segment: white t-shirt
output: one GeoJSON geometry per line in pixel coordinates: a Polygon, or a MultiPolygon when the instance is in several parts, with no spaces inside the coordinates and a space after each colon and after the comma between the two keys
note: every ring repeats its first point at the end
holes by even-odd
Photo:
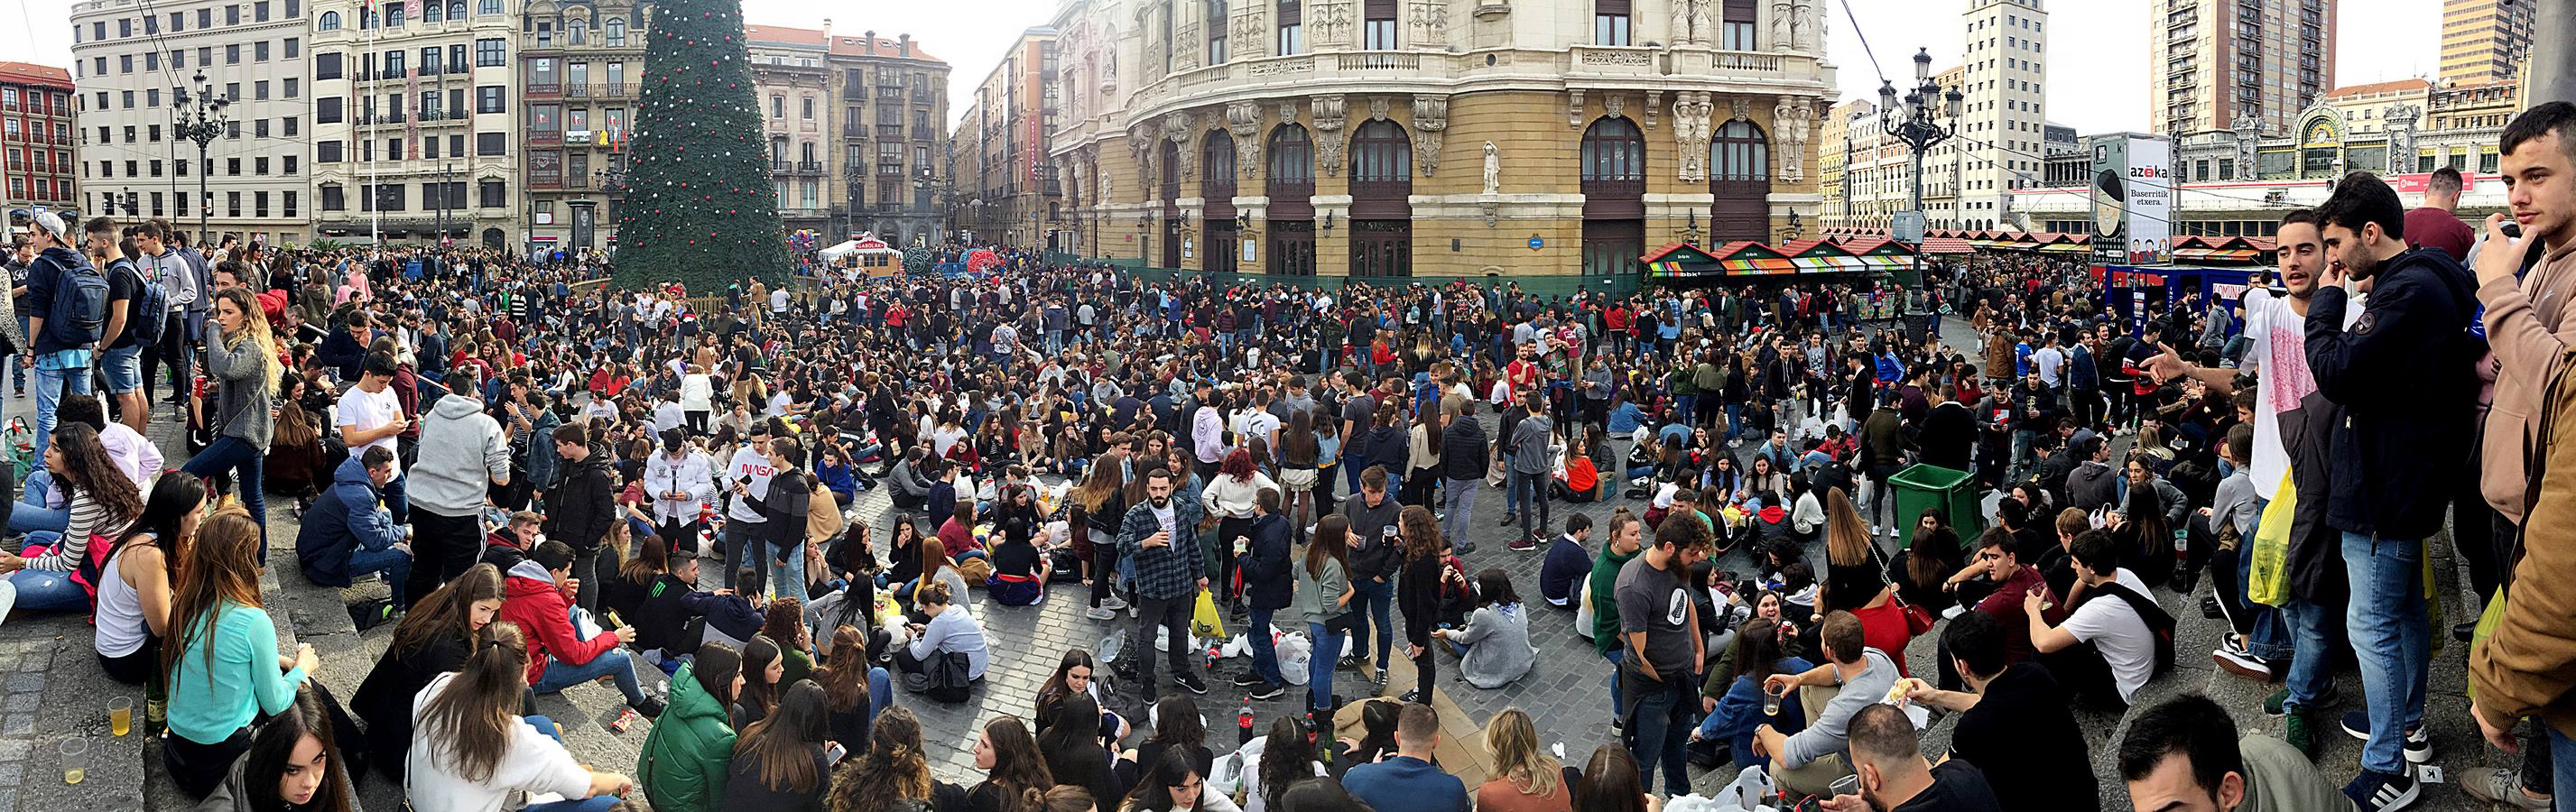
{"type": "MultiPolygon", "coordinates": [[[[2149,680],[2155,666],[2155,643],[2153,633],[2134,608],[2123,599],[2106,594],[2095,594],[2075,609],[2061,626],[2080,641],[2094,644],[2109,667],[2116,686],[2124,701],[2132,700],[2137,690],[2149,680]]],[[[2153,596],[2145,584],[2126,567],[2115,570],[2115,582],[2139,594],[2153,596]]]]}
{"type": "MultiPolygon", "coordinates": [[[[2268,289],[2248,288],[2243,299],[2246,321],[2244,334],[2252,341],[2242,366],[2259,370],[2250,478],[2257,496],[2270,501],[2289,465],[2280,430],[2279,413],[2297,409],[2301,400],[2317,388],[2304,354],[2304,316],[2294,311],[2286,298],[2274,297],[2268,289]]],[[[2362,307],[2346,308],[2344,327],[2348,328],[2360,317],[2362,307]]]]}
{"type": "MultiPolygon", "coordinates": [[[[344,436],[353,431],[367,431],[386,425],[402,417],[400,402],[389,386],[381,392],[370,393],[358,386],[353,385],[343,393],[336,406],[336,418],[344,436]]],[[[390,451],[398,451],[396,435],[387,435],[364,445],[350,448],[352,455],[363,455],[365,448],[382,447],[390,451]]],[[[396,476],[402,474],[398,456],[394,463],[396,476]]]]}
{"type": "MultiPolygon", "coordinates": [[[[500,812],[514,789],[573,798],[590,792],[591,776],[563,746],[527,722],[512,719],[506,753],[496,762],[492,776],[481,782],[466,781],[451,764],[452,751],[425,735],[414,737],[407,752],[409,799],[417,808],[477,812],[500,812]]],[[[422,710],[454,680],[456,672],[442,674],[415,696],[413,712],[416,726],[422,710]]]]}
{"type": "MultiPolygon", "coordinates": [[[[776,470],[770,465],[766,454],[746,444],[737,450],[730,460],[724,478],[715,485],[720,491],[731,493],[734,484],[749,476],[749,494],[764,500],[768,499],[769,483],[776,470]]],[[[750,523],[765,522],[766,517],[752,507],[749,500],[736,495],[727,512],[728,519],[750,523]]]]}
{"type": "Polygon", "coordinates": [[[2043,382],[2054,388],[2060,385],[2061,368],[2064,358],[2063,353],[2054,346],[2044,348],[2033,354],[2030,360],[2032,369],[2039,374],[2043,382]]]}

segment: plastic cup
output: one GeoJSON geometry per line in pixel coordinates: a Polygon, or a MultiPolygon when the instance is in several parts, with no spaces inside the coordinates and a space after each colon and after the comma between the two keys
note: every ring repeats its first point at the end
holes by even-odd
{"type": "Polygon", "coordinates": [[[120,696],[111,699],[107,707],[112,734],[119,737],[129,735],[132,719],[132,701],[130,697],[120,696]]]}
{"type": "Polygon", "coordinates": [[[89,760],[86,737],[75,736],[62,740],[58,745],[59,763],[63,771],[64,779],[67,784],[78,784],[83,781],[89,760]]]}
{"type": "Polygon", "coordinates": [[[1775,716],[1780,713],[1783,700],[1781,695],[1764,689],[1763,693],[1763,712],[1766,717],[1775,716]]]}
{"type": "Polygon", "coordinates": [[[1847,795],[1858,795],[1860,791],[1857,775],[1845,775],[1830,784],[1829,795],[1837,797],[1847,795]]]}

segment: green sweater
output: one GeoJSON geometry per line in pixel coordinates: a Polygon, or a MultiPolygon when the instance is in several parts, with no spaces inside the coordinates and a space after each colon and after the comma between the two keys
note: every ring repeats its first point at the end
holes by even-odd
{"type": "Polygon", "coordinates": [[[1624,564],[1642,553],[1643,548],[1625,555],[1617,555],[1606,545],[1596,558],[1589,579],[1590,600],[1594,616],[1593,641],[1599,653],[1605,656],[1623,646],[1620,633],[1621,620],[1614,594],[1618,573],[1624,564]]]}

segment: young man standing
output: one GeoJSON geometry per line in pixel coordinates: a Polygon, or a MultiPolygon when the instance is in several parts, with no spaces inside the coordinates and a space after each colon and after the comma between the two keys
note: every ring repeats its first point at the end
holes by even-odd
{"type": "MultiPolygon", "coordinates": [[[[2549,765],[2576,757],[2568,690],[2576,687],[2557,669],[2576,634],[2562,581],[2576,537],[2567,532],[2568,498],[2525,493],[2530,483],[2522,449],[2544,431],[2538,419],[2562,393],[2549,390],[2568,345],[2561,331],[2570,325],[2569,299],[2576,291],[2576,159],[2576,104],[2552,102],[2533,107],[2510,122],[2502,138],[2503,168],[2513,217],[2523,231],[2521,241],[2506,242],[2501,214],[2488,218],[2486,244],[2477,254],[2478,299],[2485,307],[2484,324],[2498,367],[2494,402],[2484,424],[2481,490],[2497,517],[2491,538],[2504,554],[2518,537],[2523,545],[2521,560],[2505,577],[2502,619],[2494,635],[2471,652],[2470,679],[2477,698],[2471,709],[2487,739],[2510,752],[2517,717],[2534,716],[2548,732],[2528,744],[2519,782],[2508,768],[2487,768],[2459,775],[2463,788],[2480,799],[2525,809],[2547,809],[2554,797],[2576,797],[2576,764],[2549,765]],[[2516,589],[2517,574],[2538,579],[2537,588],[2516,589]]],[[[2535,450],[2563,461],[2573,445],[2559,439],[2535,450]]]]}
{"type": "Polygon", "coordinates": [[[2449,479],[2461,475],[2472,433],[2479,383],[2473,367],[2484,350],[2468,331],[2474,306],[2473,281],[2459,263],[2436,249],[2409,249],[2403,241],[2404,210],[2395,191],[2371,173],[2348,174],[2318,212],[2329,265],[2308,313],[2306,354],[2320,393],[2344,412],[2330,429],[2327,451],[2332,471],[2323,520],[2338,531],[2352,595],[2346,610],[2349,637],[2361,666],[2369,709],[2345,716],[2346,732],[2367,736],[2360,774],[2344,791],[2367,812],[2385,812],[2410,806],[2422,789],[2407,761],[2430,761],[2431,747],[2422,725],[2430,647],[2422,569],[2424,540],[2444,525],[2449,479]],[[2370,293],[2363,313],[2346,329],[2342,320],[2352,293],[2370,293]],[[2408,376],[2404,386],[2389,386],[2391,374],[2408,376]]]}
{"type": "Polygon", "coordinates": [[[100,259],[100,269],[108,281],[107,315],[100,343],[104,346],[97,359],[101,378],[118,410],[118,421],[137,432],[144,431],[149,411],[139,390],[141,340],[135,325],[152,315],[139,312],[144,306],[143,291],[145,281],[133,261],[122,253],[116,222],[106,217],[94,217],[84,227],[88,253],[100,259]]]}
{"type": "Polygon", "coordinates": [[[1703,525],[1687,521],[1668,521],[1659,528],[1653,546],[1621,567],[1613,587],[1620,618],[1621,643],[1626,652],[1623,668],[1627,746],[1637,760],[1642,785],[1650,788],[1660,765],[1668,795],[1676,797],[1690,793],[1686,742],[1693,715],[1699,711],[1696,674],[1706,656],[1689,572],[1708,552],[1709,538],[1703,525]]]}
{"type": "Polygon", "coordinates": [[[56,426],[56,408],[65,393],[89,394],[94,348],[100,336],[70,324],[71,314],[52,313],[57,288],[74,283],[73,276],[98,273],[85,257],[71,247],[69,226],[54,212],[37,212],[31,216],[29,243],[37,253],[30,265],[27,287],[29,347],[22,352],[22,361],[36,368],[37,413],[32,457],[34,470],[42,470],[45,449],[56,426]]]}
{"type": "MultiPolygon", "coordinates": [[[[2306,354],[2308,316],[2328,261],[2315,212],[2299,209],[2284,216],[2276,229],[2278,264],[2274,281],[2281,288],[2248,287],[2242,300],[2249,348],[2240,367],[2257,375],[2249,477],[2258,517],[2292,471],[2285,431],[2305,421],[2302,403],[2318,388],[2306,354]]],[[[2280,608],[2260,608],[2242,647],[2224,646],[2211,654],[2216,660],[2258,663],[2268,669],[2272,660],[2291,657],[2282,688],[2265,701],[2268,715],[2285,716],[2284,739],[2304,753],[2313,751],[2314,712],[2335,698],[2333,674],[2320,657],[2295,657],[2296,651],[2325,652],[2337,648],[2328,638],[2335,606],[2343,603],[2348,589],[2338,539],[2320,535],[2315,538],[2293,535],[2290,542],[2289,599],[2280,608]]],[[[2232,393],[2238,370],[2201,367],[2167,351],[2150,360],[2149,371],[2162,382],[2189,376],[2222,397],[2232,393]]],[[[2262,607],[2247,598],[2249,567],[2241,567],[2234,587],[2243,605],[2262,607]]],[[[2351,328],[2361,315],[2347,309],[2339,324],[2351,328]]]]}
{"type": "Polygon", "coordinates": [[[1136,653],[1121,664],[1122,672],[1130,668],[1129,663],[1141,664],[1132,680],[1150,705],[1158,693],[1150,642],[1158,630],[1166,637],[1166,655],[1178,684],[1195,694],[1207,694],[1207,688],[1192,668],[1187,634],[1194,598],[1207,584],[1194,522],[1183,521],[1173,498],[1175,483],[1171,470],[1158,468],[1147,473],[1147,500],[1128,509],[1118,541],[1123,553],[1132,561],[1139,609],[1136,653]]]}
{"type": "MultiPolygon", "coordinates": [[[[390,385],[400,369],[390,353],[376,352],[366,354],[359,380],[338,399],[336,412],[342,438],[353,455],[362,453],[365,448],[379,447],[398,453],[397,436],[412,424],[404,417],[401,403],[390,385]]],[[[397,457],[393,479],[383,488],[385,501],[397,522],[409,523],[409,511],[405,475],[397,457]]]]}
{"type": "Polygon", "coordinates": [[[482,516],[491,488],[509,485],[511,470],[508,437],[496,421],[484,412],[478,388],[467,384],[451,390],[434,403],[422,419],[421,454],[409,471],[419,488],[412,489],[415,562],[405,594],[417,600],[473,565],[480,545],[482,516]]]}
{"type": "Polygon", "coordinates": [[[1610,682],[1613,702],[1612,719],[1615,730],[1626,724],[1625,694],[1622,675],[1626,649],[1620,634],[1622,623],[1615,595],[1615,584],[1624,566],[1642,553],[1642,524],[1636,516],[1623,509],[1613,515],[1609,523],[1608,541],[1593,562],[1583,594],[1578,597],[1580,608],[1588,608],[1592,614],[1592,628],[1587,632],[1599,654],[1613,666],[1610,682]]]}

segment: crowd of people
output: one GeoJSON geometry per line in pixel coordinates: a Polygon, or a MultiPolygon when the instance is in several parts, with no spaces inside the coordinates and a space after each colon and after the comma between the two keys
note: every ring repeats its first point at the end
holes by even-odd
{"type": "Polygon", "coordinates": [[[2522,767],[2459,773],[2478,797],[2538,810],[2576,778],[2568,671],[2576,609],[2548,589],[2571,554],[2560,423],[2575,200],[2576,106],[2551,102],[2516,117],[2500,144],[2513,213],[2474,231],[2452,214],[2460,178],[2436,172],[2423,208],[2364,173],[2278,224],[2276,267],[2237,296],[2108,310],[2101,280],[2070,262],[2003,255],[1935,266],[1920,286],[1834,281],[1538,296],[1511,284],[1306,287],[1136,277],[1021,257],[979,277],[823,276],[714,291],[610,289],[599,256],[534,262],[482,250],[395,255],[183,243],[168,222],[23,216],[0,334],[36,395],[0,566],[0,621],[14,611],[90,614],[101,668],[145,690],[167,775],[209,809],[348,809],[371,768],[418,808],[1075,812],[1086,810],[1642,810],[1692,791],[1690,769],[1718,769],[1828,809],[2096,809],[2100,801],[2076,708],[2124,712],[2178,657],[2174,614],[2210,575],[2199,610],[2229,624],[2211,657],[2231,674],[2283,684],[2262,711],[2285,718],[2281,736],[2239,736],[2224,707],[2191,695],[2134,711],[2116,758],[2138,808],[2399,810],[2420,798],[2433,602],[2424,548],[2448,528],[2490,617],[2463,625],[2486,740],[2528,754],[2522,767]],[[1502,688],[1541,670],[1534,624],[1576,630],[1610,686],[1613,744],[1563,764],[1518,709],[1463,735],[1492,765],[1473,789],[1442,764],[1437,692],[1502,688]],[[977,784],[930,773],[921,720],[905,704],[975,702],[996,660],[981,617],[1071,600],[1124,651],[1067,650],[1029,706],[976,730],[977,784]],[[281,657],[260,574],[285,556],[316,587],[382,582],[386,597],[352,603],[359,626],[393,625],[381,658],[343,704],[306,647],[281,657]],[[579,765],[532,697],[612,681],[648,730],[633,777],[579,765]],[[1210,677],[1263,699],[1301,693],[1305,704],[1221,763],[1202,726],[1210,677]],[[1916,463],[1958,471],[1995,498],[1991,517],[1896,509],[1897,475],[1916,463]],[[2365,741],[2359,776],[2338,791],[2308,760],[2328,722],[2365,741]],[[1246,632],[1239,666],[1219,670],[1194,634],[1208,616],[1246,632]],[[1918,731],[1953,716],[1950,758],[1927,761],[1918,731]],[[1505,527],[1505,551],[1478,551],[1468,532],[1479,516],[1505,527]],[[271,499],[293,516],[292,548],[271,553],[271,499]],[[1969,321],[1977,347],[1943,342],[1940,314],[1969,321]],[[2342,700],[2332,664],[2357,660],[2360,696],[2342,700]],[[1929,674],[1905,655],[1915,636],[1936,638],[1929,674]],[[1388,689],[1400,641],[1414,688],[1388,689]],[[1535,585],[1500,562],[1539,553],[1535,585]],[[859,512],[859,494],[882,488],[891,508],[859,512]]]}

